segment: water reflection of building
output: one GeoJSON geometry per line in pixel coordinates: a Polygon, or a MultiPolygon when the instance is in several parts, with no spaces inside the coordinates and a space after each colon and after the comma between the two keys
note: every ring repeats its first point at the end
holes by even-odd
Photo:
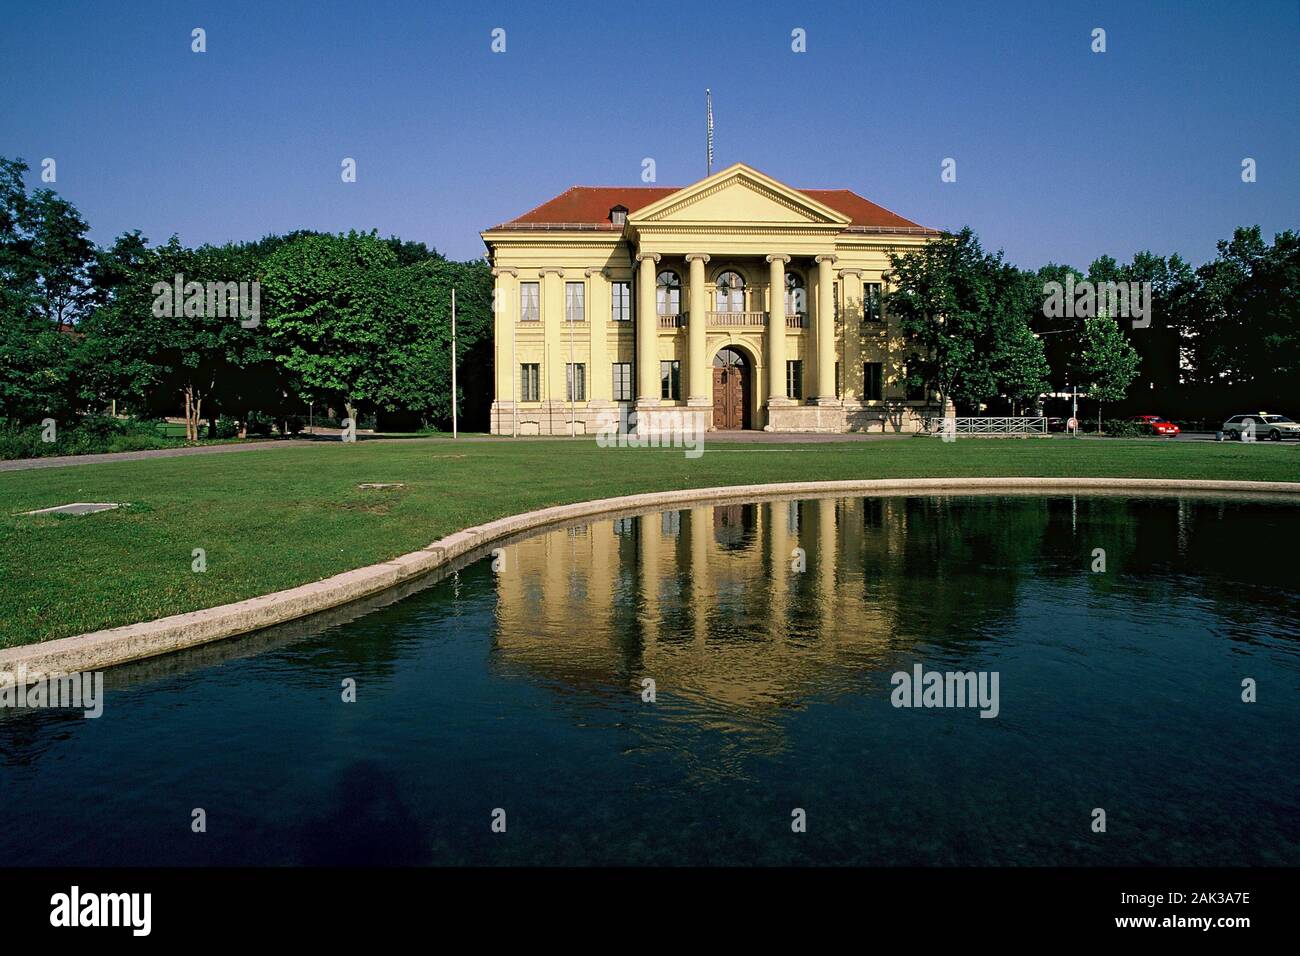
{"type": "Polygon", "coordinates": [[[903,547],[908,531],[906,498],[772,502],[698,507],[637,517],[598,521],[525,540],[509,548],[506,571],[498,575],[497,648],[500,662],[568,683],[622,687],[649,675],[661,689],[701,696],[728,707],[750,707],[794,702],[856,683],[899,653],[898,641],[911,642],[898,626],[903,547]]]}

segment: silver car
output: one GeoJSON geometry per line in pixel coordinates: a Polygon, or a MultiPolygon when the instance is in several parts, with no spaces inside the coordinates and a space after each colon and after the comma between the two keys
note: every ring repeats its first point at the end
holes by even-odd
{"type": "Polygon", "coordinates": [[[1280,441],[1285,438],[1300,439],[1300,424],[1285,416],[1261,412],[1257,414],[1232,415],[1221,427],[1225,438],[1239,440],[1263,440],[1280,441]]]}

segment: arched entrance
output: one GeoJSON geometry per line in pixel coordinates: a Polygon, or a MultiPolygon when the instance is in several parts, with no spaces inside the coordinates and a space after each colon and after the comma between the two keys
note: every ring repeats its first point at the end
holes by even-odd
{"type": "Polygon", "coordinates": [[[717,352],[713,361],[713,428],[720,430],[750,429],[750,396],[753,378],[752,365],[745,353],[737,348],[726,346],[717,352]]]}

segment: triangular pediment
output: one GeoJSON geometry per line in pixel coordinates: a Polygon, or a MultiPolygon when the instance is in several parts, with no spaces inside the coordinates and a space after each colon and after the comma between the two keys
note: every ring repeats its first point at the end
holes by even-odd
{"type": "Polygon", "coordinates": [[[708,223],[799,225],[848,225],[850,219],[820,202],[743,164],[736,164],[707,178],[673,193],[639,210],[628,219],[634,224],[708,223]]]}

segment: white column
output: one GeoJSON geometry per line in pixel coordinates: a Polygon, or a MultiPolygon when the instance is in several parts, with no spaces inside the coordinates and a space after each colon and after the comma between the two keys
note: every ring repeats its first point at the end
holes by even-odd
{"type": "Polygon", "coordinates": [[[636,353],[637,357],[637,407],[659,405],[661,396],[658,350],[658,321],[656,299],[656,266],[661,257],[654,253],[638,253],[636,257],[637,269],[636,353]]]}
{"type": "Polygon", "coordinates": [[[705,265],[711,257],[707,254],[693,253],[685,257],[689,265],[688,371],[688,405],[706,407],[712,406],[711,384],[706,344],[708,306],[705,287],[705,265]]]}
{"type": "Polygon", "coordinates": [[[861,343],[864,301],[861,269],[844,269],[839,271],[842,297],[846,305],[843,315],[844,346],[841,401],[861,402],[863,395],[863,372],[861,343]],[[860,302],[863,306],[857,311],[847,305],[852,302],[860,302]]]}
{"type": "Polygon", "coordinates": [[[769,303],[767,327],[768,365],[768,406],[788,403],[786,388],[786,335],[784,301],[785,277],[785,265],[789,260],[789,255],[773,254],[766,257],[769,267],[769,303]]]}
{"type": "Polygon", "coordinates": [[[813,398],[816,404],[835,404],[835,331],[833,288],[834,264],[837,256],[831,255],[816,256],[818,267],[818,293],[815,342],[816,350],[816,386],[813,398]]]}

